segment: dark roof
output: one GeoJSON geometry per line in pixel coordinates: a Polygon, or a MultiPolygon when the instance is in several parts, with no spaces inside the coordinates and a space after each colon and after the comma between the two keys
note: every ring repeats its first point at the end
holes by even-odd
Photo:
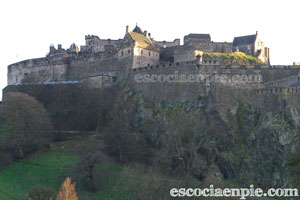
{"type": "Polygon", "coordinates": [[[190,34],[184,37],[192,38],[196,38],[207,39],[211,40],[210,34],[190,34]]]}
{"type": "Polygon", "coordinates": [[[133,30],[132,32],[134,32],[142,34],[144,33],[142,31],[141,28],[136,25],[136,26],[133,30]]]}
{"type": "Polygon", "coordinates": [[[235,37],[233,41],[233,46],[244,45],[249,44],[253,44],[255,41],[257,37],[256,33],[255,35],[251,35],[238,37],[235,37]]]}
{"type": "Polygon", "coordinates": [[[75,43],[72,43],[70,47],[70,49],[76,49],[77,47],[75,43]]]}

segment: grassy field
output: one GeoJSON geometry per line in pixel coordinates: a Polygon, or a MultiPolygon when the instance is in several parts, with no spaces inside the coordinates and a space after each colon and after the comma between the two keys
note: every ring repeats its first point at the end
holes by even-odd
{"type": "MultiPolygon", "coordinates": [[[[77,156],[72,153],[64,151],[41,151],[36,153],[21,161],[5,167],[0,172],[0,200],[9,200],[28,197],[28,192],[33,186],[39,185],[51,187],[58,191],[61,184],[66,177],[70,176],[73,168],[78,160],[77,156]]],[[[79,199],[86,200],[100,199],[107,200],[115,199],[117,195],[123,195],[124,199],[128,199],[125,194],[117,193],[114,190],[114,186],[120,177],[119,176],[121,169],[117,164],[115,165],[107,163],[104,163],[97,166],[97,170],[101,170],[103,174],[98,182],[101,187],[98,193],[94,194],[86,192],[82,193],[79,193],[79,199]]]]}

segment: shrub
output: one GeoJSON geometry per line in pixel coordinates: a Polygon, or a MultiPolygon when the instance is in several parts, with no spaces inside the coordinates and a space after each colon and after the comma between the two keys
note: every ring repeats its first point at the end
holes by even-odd
{"type": "Polygon", "coordinates": [[[30,188],[29,194],[29,198],[33,200],[49,200],[50,198],[54,199],[56,193],[54,189],[50,187],[40,186],[42,185],[38,185],[36,186],[31,189],[30,188]]]}

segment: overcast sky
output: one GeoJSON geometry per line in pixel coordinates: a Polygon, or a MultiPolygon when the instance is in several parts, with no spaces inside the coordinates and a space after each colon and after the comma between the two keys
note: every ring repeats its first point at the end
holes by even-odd
{"type": "Polygon", "coordinates": [[[110,38],[115,39],[124,37],[126,24],[133,28],[136,23],[144,30],[149,31],[154,39],[172,41],[176,38],[183,40],[184,35],[191,33],[210,33],[213,41],[220,42],[232,42],[234,36],[250,35],[258,31],[260,37],[270,49],[271,64],[291,64],[295,61],[300,61],[300,37],[299,16],[300,0],[194,0],[175,1],[171,0],[150,0],[146,1],[136,0],[86,0],[82,1],[44,0],[10,0],[0,2],[0,89],[6,86],[7,65],[23,60],[45,56],[49,49],[50,44],[62,44],[63,48],[67,48],[74,42],[79,46],[85,44],[84,36],[88,34],[98,35],[102,39],[110,38]]]}

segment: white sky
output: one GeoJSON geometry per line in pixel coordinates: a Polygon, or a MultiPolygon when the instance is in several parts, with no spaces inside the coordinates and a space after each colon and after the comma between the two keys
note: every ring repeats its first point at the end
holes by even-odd
{"type": "Polygon", "coordinates": [[[67,48],[74,42],[79,46],[85,43],[84,36],[88,34],[97,35],[101,38],[117,39],[124,37],[126,24],[134,28],[136,21],[143,30],[149,31],[154,39],[172,41],[176,38],[183,40],[184,35],[191,33],[210,33],[213,41],[225,41],[232,42],[234,36],[250,35],[258,31],[260,37],[270,49],[271,64],[290,64],[294,61],[300,61],[300,30],[299,15],[300,0],[183,0],[150,0],[146,1],[138,0],[86,0],[82,1],[44,0],[2,0],[0,6],[0,89],[6,86],[7,65],[23,60],[45,56],[49,50],[49,46],[52,42],[57,48],[57,44],[62,44],[63,48],[67,48]]]}

